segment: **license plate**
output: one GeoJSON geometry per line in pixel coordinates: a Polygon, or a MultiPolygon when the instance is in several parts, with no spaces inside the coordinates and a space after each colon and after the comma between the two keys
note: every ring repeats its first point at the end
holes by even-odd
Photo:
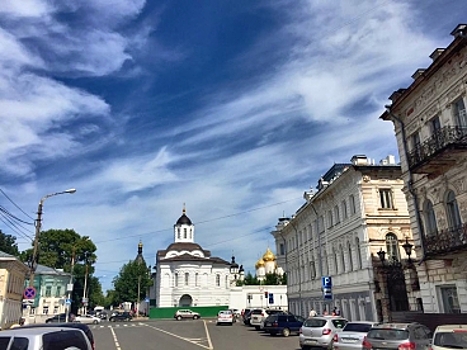
{"type": "Polygon", "coordinates": [[[318,342],[315,340],[305,340],[304,343],[307,344],[314,344],[318,342]]]}

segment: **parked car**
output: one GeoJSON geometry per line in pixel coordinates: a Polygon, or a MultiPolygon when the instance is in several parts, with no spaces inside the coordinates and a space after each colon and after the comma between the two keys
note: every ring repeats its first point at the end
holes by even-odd
{"type": "Polygon", "coordinates": [[[0,332],[0,348],[5,350],[14,349],[30,350],[47,349],[56,349],[58,344],[60,349],[75,348],[83,350],[93,350],[92,345],[88,338],[82,330],[77,328],[61,327],[43,327],[27,328],[20,327],[15,329],[0,332]]]}
{"type": "Polygon", "coordinates": [[[88,324],[96,324],[100,323],[101,319],[98,317],[91,315],[87,314],[89,315],[82,315],[78,316],[75,318],[75,322],[83,323],[88,324]]]}
{"type": "Polygon", "coordinates": [[[432,333],[429,328],[419,323],[383,323],[374,327],[369,331],[362,344],[362,349],[365,350],[375,349],[388,350],[427,350],[430,346],[432,338],[432,333]]]}
{"type": "Polygon", "coordinates": [[[46,319],[45,322],[48,323],[55,323],[66,322],[66,314],[64,313],[60,313],[62,314],[53,315],[55,316],[46,319]]]}
{"type": "Polygon", "coordinates": [[[189,309],[179,309],[181,310],[177,310],[174,316],[174,318],[178,320],[187,319],[193,319],[195,320],[201,317],[200,314],[189,309]]]}
{"type": "Polygon", "coordinates": [[[123,321],[131,321],[133,317],[131,313],[126,311],[124,312],[119,312],[112,315],[109,319],[110,322],[123,321]]]}
{"type": "Polygon", "coordinates": [[[91,330],[88,325],[80,323],[70,322],[68,323],[45,323],[47,324],[41,323],[31,324],[11,329],[13,330],[17,330],[35,328],[45,328],[43,327],[49,328],[53,327],[66,328],[70,328],[79,329],[83,331],[87,337],[93,349],[95,349],[95,342],[93,334],[91,330]]]}
{"type": "Polygon", "coordinates": [[[256,330],[259,330],[263,328],[265,319],[272,314],[280,313],[284,312],[282,310],[268,309],[256,309],[251,312],[251,314],[250,325],[254,327],[255,327],[256,330]]]}
{"type": "Polygon", "coordinates": [[[231,310],[221,310],[220,312],[219,310],[217,317],[217,321],[216,325],[225,324],[231,325],[232,326],[235,321],[235,316],[232,312],[231,310]]]}
{"type": "Polygon", "coordinates": [[[348,322],[344,327],[341,332],[336,333],[333,338],[333,346],[335,350],[361,350],[363,341],[365,337],[372,327],[379,325],[379,323],[370,321],[356,321],[354,322],[348,322]]]}
{"type": "Polygon", "coordinates": [[[247,309],[249,310],[245,312],[243,316],[243,321],[244,325],[248,326],[252,326],[250,325],[251,317],[251,312],[254,310],[252,309],[247,309]]]}
{"type": "Polygon", "coordinates": [[[314,347],[320,347],[326,349],[332,349],[332,341],[335,334],[343,329],[348,322],[348,320],[342,317],[330,316],[317,316],[306,319],[300,330],[299,339],[299,344],[302,349],[308,349],[314,347]]]}
{"type": "Polygon", "coordinates": [[[433,338],[431,346],[431,350],[440,350],[463,349],[467,349],[467,324],[462,325],[441,325],[436,328],[433,338]]]}
{"type": "Polygon", "coordinates": [[[265,319],[263,331],[267,332],[272,336],[279,334],[283,335],[284,337],[288,337],[292,333],[298,333],[304,321],[303,317],[294,315],[289,313],[281,312],[283,313],[277,313],[269,316],[265,319]]]}

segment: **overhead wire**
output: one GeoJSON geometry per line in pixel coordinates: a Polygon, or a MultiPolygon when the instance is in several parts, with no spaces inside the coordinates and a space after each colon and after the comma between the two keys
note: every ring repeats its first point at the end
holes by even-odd
{"type": "Polygon", "coordinates": [[[0,193],[2,193],[11,203],[25,215],[30,219],[34,221],[35,219],[33,218],[28,214],[12,200],[0,187],[0,193]]]}

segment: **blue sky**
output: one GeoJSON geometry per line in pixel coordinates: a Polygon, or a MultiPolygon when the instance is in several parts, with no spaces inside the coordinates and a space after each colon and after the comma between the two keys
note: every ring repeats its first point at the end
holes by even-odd
{"type": "MultiPolygon", "coordinates": [[[[255,262],[273,242],[270,232],[283,214],[290,216],[303,204],[303,192],[316,185],[317,179],[335,162],[346,162],[355,154],[365,154],[378,160],[397,152],[392,125],[378,119],[392,91],[408,85],[415,70],[430,65],[429,55],[438,47],[445,47],[453,40],[449,33],[460,23],[466,23],[467,4],[463,1],[353,0],[204,1],[84,0],[79,1],[3,0],[0,9],[0,148],[0,187],[28,216],[0,194],[0,205],[27,222],[36,215],[38,199],[49,193],[76,187],[77,193],[49,198],[44,204],[43,229],[74,228],[79,234],[89,236],[98,245],[96,271],[106,289],[122,264],[135,257],[139,240],[143,241],[145,260],[154,265],[156,251],[173,242],[173,226],[186,202],[187,214],[196,225],[195,240],[214,255],[229,260],[232,252],[246,269],[253,271],[255,262]]],[[[18,237],[21,249],[29,248],[32,226],[12,227],[0,221],[0,230],[18,237]]]]}

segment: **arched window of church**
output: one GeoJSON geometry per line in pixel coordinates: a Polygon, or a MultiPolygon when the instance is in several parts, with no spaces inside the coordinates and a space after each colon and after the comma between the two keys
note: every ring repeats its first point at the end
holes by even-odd
{"type": "Polygon", "coordinates": [[[177,238],[180,239],[181,237],[181,235],[180,228],[177,228],[177,238]]]}
{"type": "Polygon", "coordinates": [[[216,274],[216,286],[219,287],[220,287],[220,275],[218,274],[216,274]]]}
{"type": "Polygon", "coordinates": [[[206,286],[208,285],[208,274],[206,273],[205,272],[203,276],[203,280],[202,284],[206,286]]]}
{"type": "Polygon", "coordinates": [[[184,228],[184,239],[187,239],[187,228],[184,228]]]}
{"type": "Polygon", "coordinates": [[[174,286],[177,287],[178,287],[178,273],[175,273],[174,276],[174,286]]]}
{"type": "Polygon", "coordinates": [[[199,274],[197,273],[195,273],[195,286],[198,286],[199,282],[198,280],[199,274]]]}
{"type": "Polygon", "coordinates": [[[228,276],[225,276],[225,283],[227,289],[229,286],[229,280],[228,276]]]}
{"type": "Polygon", "coordinates": [[[189,284],[189,273],[185,273],[184,278],[185,286],[188,286],[189,284]]]}
{"type": "Polygon", "coordinates": [[[193,229],[190,229],[190,239],[193,239],[193,229]]]}

